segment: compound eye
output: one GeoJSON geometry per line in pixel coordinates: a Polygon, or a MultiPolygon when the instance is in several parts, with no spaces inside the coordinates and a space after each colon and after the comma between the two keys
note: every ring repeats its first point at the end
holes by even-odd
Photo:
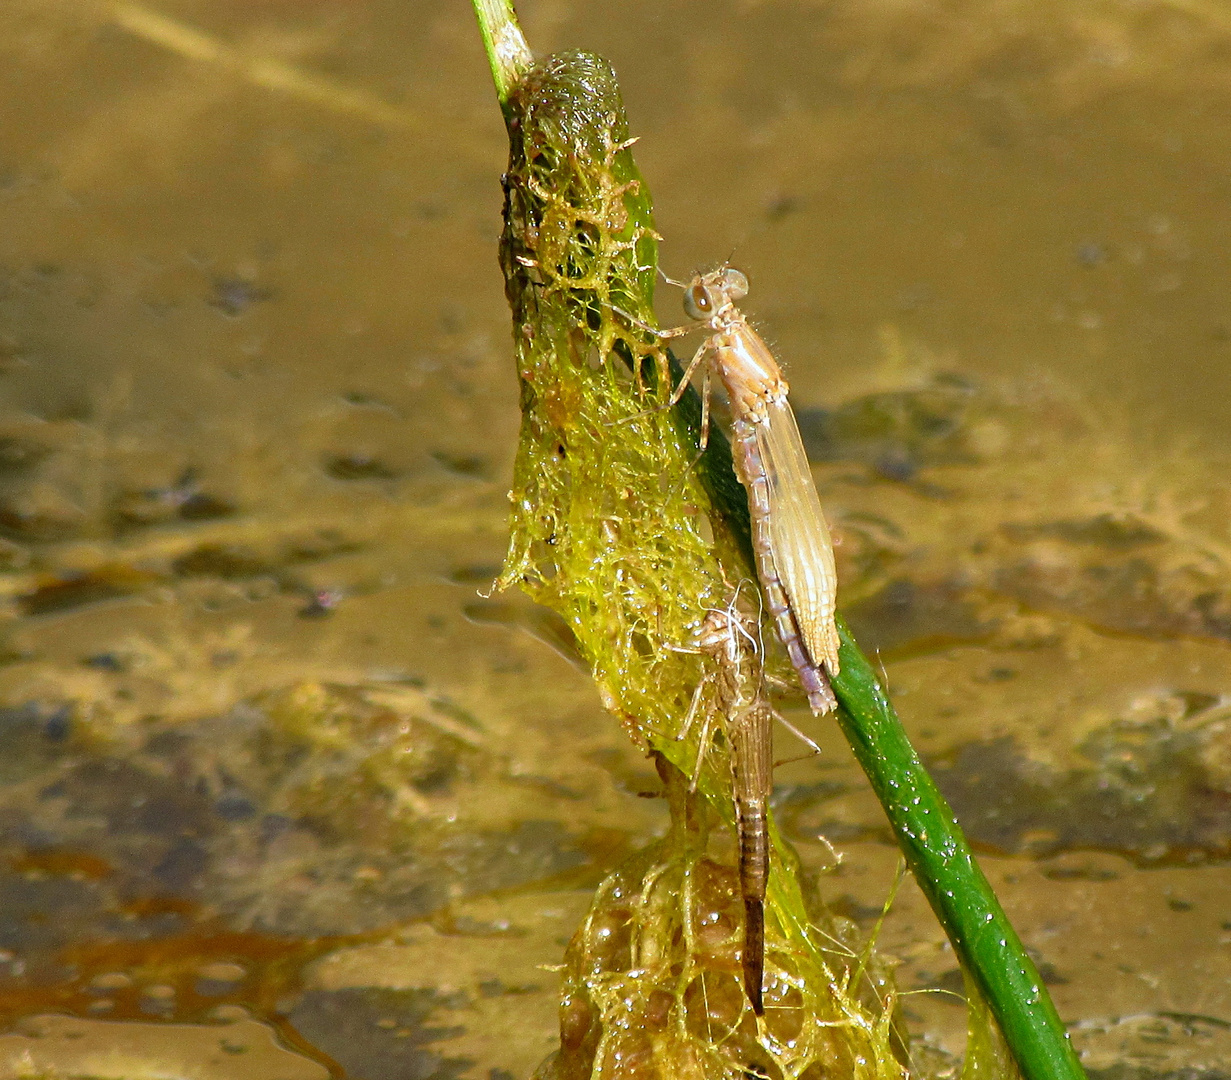
{"type": "Polygon", "coordinates": [[[744,297],[748,294],[749,287],[746,275],[737,269],[729,267],[724,270],[723,277],[723,288],[729,301],[734,302],[744,297]]]}
{"type": "Polygon", "coordinates": [[[713,301],[708,289],[698,281],[685,291],[683,305],[686,313],[690,318],[702,321],[707,319],[712,315],[715,308],[713,301]]]}

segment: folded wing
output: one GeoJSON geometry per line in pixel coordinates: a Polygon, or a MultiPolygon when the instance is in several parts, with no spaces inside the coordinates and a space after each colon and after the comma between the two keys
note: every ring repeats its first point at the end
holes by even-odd
{"type": "Polygon", "coordinates": [[[774,563],[810,657],[832,677],[839,673],[839,641],[835,622],[837,578],[832,543],[793,412],[785,399],[769,403],[767,422],[755,424],[758,444],[769,487],[769,523],[774,563]]]}

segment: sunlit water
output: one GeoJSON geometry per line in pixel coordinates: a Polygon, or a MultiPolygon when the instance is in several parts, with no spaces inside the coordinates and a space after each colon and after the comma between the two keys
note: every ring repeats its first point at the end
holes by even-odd
{"type": "MultiPolygon", "coordinates": [[[[7,607],[0,672],[0,1074],[139,1076],[526,1077],[557,1038],[553,972],[597,880],[664,825],[653,773],[603,711],[553,623],[514,596],[480,597],[499,565],[517,417],[507,314],[495,259],[504,135],[468,5],[341,0],[51,5],[19,0],[0,9],[0,581],[7,607]]],[[[1230,216],[1231,19],[1215,3],[572,3],[542,0],[521,10],[533,48],[589,47],[608,56],[622,78],[640,164],[656,197],[665,269],[678,276],[731,255],[753,282],[748,307],[783,356],[839,547],[844,608],[865,648],[878,650],[900,711],[961,816],[1091,1068],[1117,1076],[1214,1075],[1230,1063],[1231,584],[1226,419],[1231,389],[1230,216]]],[[[778,815],[834,906],[870,929],[892,887],[897,860],[880,812],[829,725],[815,726],[826,756],[779,769],[778,815]]],[[[962,1049],[961,979],[934,919],[908,884],[882,930],[924,1066],[943,1070],[962,1049]]],[[[677,294],[662,287],[662,319],[679,321],[677,294]]]]}

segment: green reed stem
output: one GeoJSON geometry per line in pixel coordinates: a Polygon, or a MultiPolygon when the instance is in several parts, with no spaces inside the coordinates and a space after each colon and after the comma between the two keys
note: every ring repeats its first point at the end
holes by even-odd
{"type": "MultiPolygon", "coordinates": [[[[1008,1048],[1025,1080],[1085,1080],[1085,1074],[1043,981],[978,864],[954,814],[918,756],[867,659],[839,615],[841,673],[832,686],[841,705],[837,717],[844,734],[879,799],[910,868],[952,944],[960,962],[998,1023],[1008,1048]]],[[[726,445],[707,455],[698,471],[718,513],[723,517],[742,550],[752,552],[746,492],[732,471],[726,445]]],[[[699,401],[681,401],[682,425],[699,438],[699,401]]]]}
{"type": "Polygon", "coordinates": [[[880,800],[912,872],[946,932],[961,963],[985,999],[1023,1076],[1030,1080],[1084,1080],[1085,1075],[1042,979],[1009,921],[974,856],[950,807],[919,759],[866,657],[840,619],[842,673],[833,685],[842,707],[838,719],[845,735],[880,800]]]}
{"type": "Polygon", "coordinates": [[[533,58],[518,24],[512,0],[472,0],[484,46],[491,67],[499,104],[506,111],[511,90],[529,68],[533,58]]]}

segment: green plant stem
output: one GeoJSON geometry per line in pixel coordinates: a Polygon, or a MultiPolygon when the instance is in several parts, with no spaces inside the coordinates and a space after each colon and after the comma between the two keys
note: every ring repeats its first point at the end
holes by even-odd
{"type": "Polygon", "coordinates": [[[512,0],[472,0],[485,50],[490,63],[499,103],[507,118],[509,97],[512,89],[530,67],[533,58],[518,24],[512,0]]]}
{"type": "MultiPolygon", "coordinates": [[[[839,724],[884,809],[909,866],[949,938],[965,971],[977,986],[1000,1027],[1009,1050],[1026,1080],[1085,1080],[1085,1073],[1039,974],[981,870],[952,811],[919,758],[868,661],[839,616],[842,672],[833,685],[840,703],[839,724]]],[[[746,493],[734,476],[725,439],[715,446],[711,432],[711,446],[697,467],[716,509],[751,565],[751,539],[746,493]]],[[[689,392],[677,406],[678,422],[695,444],[699,438],[700,400],[689,392]]]]}
{"type": "Polygon", "coordinates": [[[1039,973],[1008,920],[965,839],[953,813],[919,759],[871,667],[840,619],[842,673],[833,685],[842,707],[838,717],[842,729],[884,808],[909,865],[966,969],[986,1000],[1023,1075],[1028,1080],[1084,1080],[1085,1075],[1039,973]]]}

